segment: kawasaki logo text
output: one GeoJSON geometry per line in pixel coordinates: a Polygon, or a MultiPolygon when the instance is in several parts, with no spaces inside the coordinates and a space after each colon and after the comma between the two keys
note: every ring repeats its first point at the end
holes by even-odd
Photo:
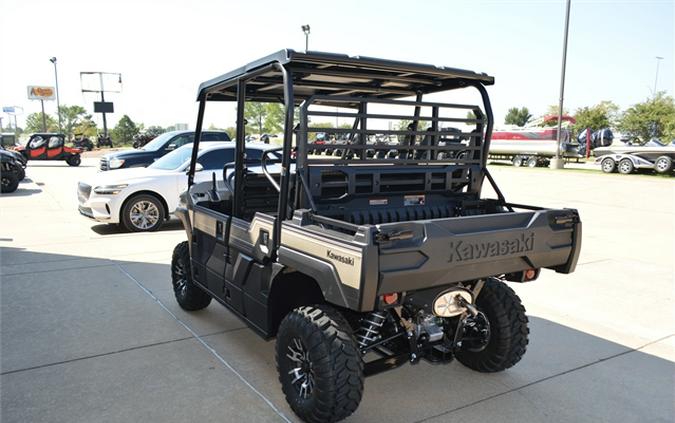
{"type": "Polygon", "coordinates": [[[327,257],[332,260],[338,261],[345,264],[352,266],[354,266],[354,258],[345,256],[335,253],[331,250],[327,250],[327,257]]]}
{"type": "Polygon", "coordinates": [[[450,242],[450,256],[447,262],[455,262],[480,259],[490,257],[511,255],[530,251],[534,250],[534,233],[522,233],[519,237],[508,240],[498,241],[472,242],[456,241],[450,242]]]}

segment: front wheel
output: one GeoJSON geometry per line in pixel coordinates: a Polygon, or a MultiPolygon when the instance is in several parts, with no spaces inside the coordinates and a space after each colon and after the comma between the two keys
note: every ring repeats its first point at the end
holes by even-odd
{"type": "Polygon", "coordinates": [[[163,205],[159,199],[153,195],[144,194],[140,194],[134,196],[127,200],[122,210],[122,223],[125,228],[132,232],[146,232],[155,231],[160,228],[165,219],[165,211],[163,205]]]}
{"type": "Polygon", "coordinates": [[[69,156],[66,158],[66,163],[70,166],[76,167],[80,165],[81,161],[81,158],[79,154],[75,155],[69,156]]]}
{"type": "Polygon", "coordinates": [[[172,255],[171,270],[172,284],[176,300],[182,309],[189,311],[193,311],[200,310],[207,307],[211,301],[211,297],[199,287],[193,283],[192,279],[190,259],[189,246],[187,240],[178,244],[175,248],[172,255]]]}
{"type": "Polygon", "coordinates": [[[0,176],[0,181],[1,187],[0,191],[3,193],[11,193],[17,190],[19,183],[19,179],[17,173],[13,171],[3,171],[0,176]]]}
{"type": "Polygon", "coordinates": [[[280,382],[287,401],[295,413],[305,422],[336,422],[345,418],[353,413],[360,403],[363,391],[363,361],[349,325],[339,312],[329,306],[317,305],[296,308],[284,318],[277,333],[276,350],[276,359],[280,382]]]}
{"type": "Polygon", "coordinates": [[[487,318],[489,325],[489,338],[486,345],[479,348],[472,348],[471,344],[464,345],[455,353],[457,360],[469,368],[481,372],[498,372],[510,368],[520,361],[526,350],[529,335],[528,320],[521,300],[509,286],[497,279],[488,279],[480,292],[476,301],[476,306],[487,318]]]}

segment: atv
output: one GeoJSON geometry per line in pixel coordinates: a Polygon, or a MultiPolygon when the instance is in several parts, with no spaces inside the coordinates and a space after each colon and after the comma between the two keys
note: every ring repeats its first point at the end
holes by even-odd
{"type": "Polygon", "coordinates": [[[25,157],[20,153],[16,151],[6,149],[4,146],[0,145],[0,155],[6,155],[14,159],[16,163],[16,168],[18,175],[20,181],[24,179],[26,175],[25,173],[25,169],[27,165],[27,161],[25,157]]]}
{"type": "Polygon", "coordinates": [[[336,422],[355,412],[363,395],[364,378],[409,363],[448,363],[455,359],[477,372],[499,372],[514,366],[524,355],[528,342],[528,320],[520,299],[506,282],[534,282],[543,268],[566,274],[575,270],[581,247],[581,222],[576,209],[552,209],[508,203],[486,166],[494,117],[486,87],[495,83],[490,75],[453,68],[327,53],[284,50],[201,84],[198,93],[199,109],[187,186],[176,213],[186,229],[187,240],[174,247],[170,277],[177,302],[184,310],[202,310],[215,298],[264,338],[276,338],[276,362],[282,391],[293,411],[306,422],[336,422]],[[205,107],[210,101],[236,101],[237,123],[235,157],[206,182],[194,183],[205,107]],[[245,158],[245,104],[249,102],[282,102],[285,107],[283,146],[264,153],[258,165],[245,158]],[[482,104],[446,103],[424,99],[425,95],[455,90],[476,90],[482,104]],[[319,153],[336,147],[317,138],[316,132],[342,134],[341,154],[328,157],[319,153]],[[335,120],[353,118],[352,128],[311,128],[309,119],[335,120]],[[453,135],[466,139],[466,143],[447,143],[446,124],[465,129],[453,135]],[[483,184],[489,183],[498,198],[482,198],[483,184]],[[392,121],[408,121],[412,124],[395,130],[392,121]],[[399,139],[397,144],[377,142],[378,138],[399,139]]]}
{"type": "Polygon", "coordinates": [[[37,133],[32,135],[26,145],[17,147],[16,150],[24,156],[26,160],[65,160],[69,166],[80,166],[82,149],[65,146],[65,135],[56,133],[37,133]]]}
{"type": "Polygon", "coordinates": [[[74,147],[78,148],[84,151],[92,151],[94,148],[94,143],[86,136],[82,134],[75,134],[75,138],[72,143],[73,143],[74,147]]]}

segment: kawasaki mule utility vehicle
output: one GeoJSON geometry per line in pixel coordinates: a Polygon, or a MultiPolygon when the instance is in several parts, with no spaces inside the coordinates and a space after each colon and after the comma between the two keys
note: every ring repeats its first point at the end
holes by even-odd
{"type": "Polygon", "coordinates": [[[577,211],[510,204],[505,200],[486,167],[493,119],[486,86],[494,84],[492,76],[459,69],[327,53],[284,50],[201,84],[198,94],[199,108],[188,188],[177,211],[189,238],[175,248],[172,260],[172,283],[178,303],[186,310],[203,309],[215,298],[265,338],[276,337],[276,360],[282,389],[294,413],[308,422],[336,422],[356,411],[362,396],[364,377],[422,359],[441,364],[455,359],[479,372],[497,372],[511,367],[523,357],[528,341],[528,322],[522,303],[505,281],[524,282],[536,279],[543,267],[567,274],[575,269],[581,245],[581,225],[577,211]],[[205,109],[211,101],[231,101],[237,105],[236,158],[207,182],[193,183],[205,109]],[[286,107],[282,147],[267,151],[256,164],[245,158],[245,102],[280,102],[286,107]],[[472,90],[479,105],[438,102],[438,92],[448,97],[457,89],[472,90]],[[336,146],[317,140],[317,132],[345,139],[339,155],[328,156],[320,152],[336,146]],[[481,199],[483,183],[490,183],[498,198],[481,199]],[[336,122],[333,128],[313,126],[314,122],[336,122]]]}

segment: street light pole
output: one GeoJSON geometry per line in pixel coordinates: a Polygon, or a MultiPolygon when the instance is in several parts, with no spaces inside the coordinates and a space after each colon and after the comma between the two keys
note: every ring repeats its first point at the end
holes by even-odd
{"type": "Polygon", "coordinates": [[[657,93],[657,86],[659,70],[659,65],[661,60],[663,60],[663,57],[659,56],[655,56],[656,60],[656,70],[654,86],[653,94],[654,98],[656,97],[657,93]]]}
{"type": "Polygon", "coordinates": [[[564,93],[566,66],[566,62],[568,39],[569,23],[569,19],[571,4],[571,0],[567,0],[566,4],[565,25],[563,47],[562,64],[560,86],[559,107],[557,129],[557,145],[556,156],[551,162],[551,168],[563,169],[564,165],[564,160],[561,156],[562,132],[562,122],[564,93]]]}
{"type": "Polygon", "coordinates": [[[308,39],[310,32],[310,25],[306,24],[308,25],[302,25],[301,28],[305,35],[305,42],[306,40],[305,47],[305,51],[308,51],[308,39]]]}
{"type": "Polygon", "coordinates": [[[57,63],[56,65],[57,59],[56,57],[51,57],[49,62],[52,62],[54,66],[55,78],[56,94],[57,108],[57,112],[59,128],[59,132],[62,132],[62,119],[60,111],[59,89],[58,82],[57,63]]]}

